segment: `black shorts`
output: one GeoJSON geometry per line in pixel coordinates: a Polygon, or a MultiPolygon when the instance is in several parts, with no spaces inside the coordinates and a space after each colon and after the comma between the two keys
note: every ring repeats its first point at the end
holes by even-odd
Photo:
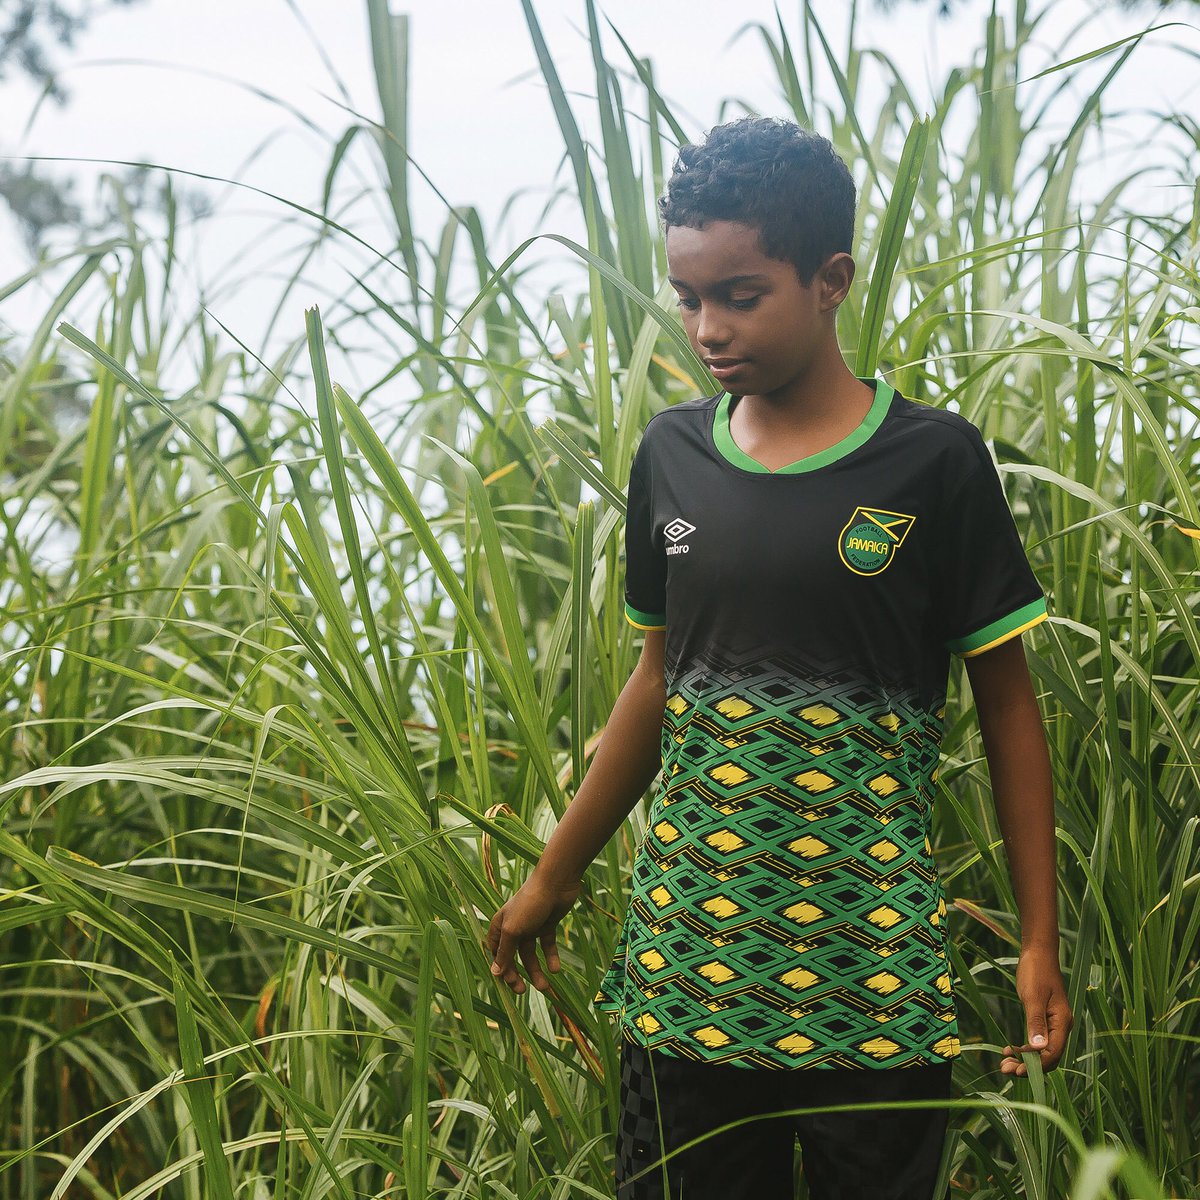
{"type": "Polygon", "coordinates": [[[705,1139],[662,1164],[664,1154],[722,1124],[757,1114],[816,1105],[951,1098],[951,1063],[875,1069],[763,1069],[691,1061],[654,1053],[621,1038],[620,1114],[616,1151],[617,1200],[794,1200],[794,1140],[801,1141],[801,1166],[811,1200],[933,1200],[950,1114],[946,1107],[799,1115],[758,1119],[705,1139]]]}

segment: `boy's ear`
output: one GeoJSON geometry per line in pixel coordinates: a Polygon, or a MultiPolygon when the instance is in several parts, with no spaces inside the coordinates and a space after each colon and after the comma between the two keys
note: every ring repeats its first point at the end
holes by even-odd
{"type": "Polygon", "coordinates": [[[847,296],[855,275],[856,265],[852,256],[844,251],[833,254],[819,269],[817,277],[821,285],[821,297],[822,307],[828,309],[837,308],[847,296]]]}

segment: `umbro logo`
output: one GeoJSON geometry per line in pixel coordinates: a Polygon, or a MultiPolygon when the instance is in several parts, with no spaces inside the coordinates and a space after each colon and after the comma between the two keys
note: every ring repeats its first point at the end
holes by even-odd
{"type": "Polygon", "coordinates": [[[686,544],[679,544],[682,538],[695,531],[696,527],[682,518],[675,518],[663,528],[664,535],[674,544],[666,546],[665,554],[674,555],[688,552],[690,547],[686,544]]]}

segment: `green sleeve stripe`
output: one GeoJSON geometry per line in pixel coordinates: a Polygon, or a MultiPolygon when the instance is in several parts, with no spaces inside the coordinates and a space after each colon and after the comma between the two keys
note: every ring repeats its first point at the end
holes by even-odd
{"type": "Polygon", "coordinates": [[[1016,636],[1044,620],[1048,617],[1045,600],[1043,596],[965,637],[948,641],[946,645],[951,652],[966,657],[979,654],[1016,636]]]}
{"type": "Polygon", "coordinates": [[[666,614],[656,614],[643,612],[634,608],[626,602],[625,607],[625,615],[628,622],[640,629],[651,630],[666,629],[666,614]]]}

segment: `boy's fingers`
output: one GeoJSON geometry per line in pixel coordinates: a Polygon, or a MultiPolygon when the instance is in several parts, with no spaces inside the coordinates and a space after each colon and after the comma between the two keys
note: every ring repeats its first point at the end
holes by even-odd
{"type": "Polygon", "coordinates": [[[502,967],[500,956],[501,939],[498,933],[496,933],[490,930],[487,938],[488,948],[492,956],[492,962],[491,967],[493,974],[499,974],[502,967]]]}
{"type": "Polygon", "coordinates": [[[1073,1021],[1069,1011],[1061,1011],[1056,1007],[1052,1007],[1048,1013],[1049,1036],[1047,1049],[1048,1053],[1048,1065],[1053,1068],[1065,1053],[1066,1043],[1073,1021]]]}
{"type": "Polygon", "coordinates": [[[1032,1047],[1018,1048],[1010,1044],[1004,1047],[1000,1068],[1002,1074],[1009,1075],[1023,1075],[1027,1074],[1025,1066],[1020,1057],[1021,1049],[1032,1049],[1032,1047]]]}
{"type": "Polygon", "coordinates": [[[514,963],[510,958],[508,965],[501,977],[503,980],[515,993],[520,994],[525,990],[525,985],[518,972],[514,963]]]}
{"type": "Polygon", "coordinates": [[[557,946],[555,932],[551,932],[543,935],[541,940],[543,953],[549,970],[556,972],[561,969],[561,962],[557,946]]]}
{"type": "Polygon", "coordinates": [[[518,950],[530,980],[534,987],[541,991],[546,990],[549,985],[538,960],[535,941],[531,939],[521,942],[518,950]]]}
{"type": "Polygon", "coordinates": [[[1028,1075],[1028,1067],[1021,1056],[1026,1053],[1036,1053],[1040,1060],[1043,1073],[1048,1072],[1056,1068],[1063,1055],[1063,1046],[1054,1044],[1054,1039],[1049,1047],[1025,1045],[1019,1047],[1005,1046],[1005,1055],[1001,1062],[1001,1072],[1005,1074],[1014,1074],[1024,1077],[1028,1075]]]}
{"type": "Polygon", "coordinates": [[[520,994],[525,990],[525,984],[516,968],[514,961],[515,940],[511,934],[502,930],[498,948],[492,964],[491,972],[509,986],[515,993],[520,994]]]}

